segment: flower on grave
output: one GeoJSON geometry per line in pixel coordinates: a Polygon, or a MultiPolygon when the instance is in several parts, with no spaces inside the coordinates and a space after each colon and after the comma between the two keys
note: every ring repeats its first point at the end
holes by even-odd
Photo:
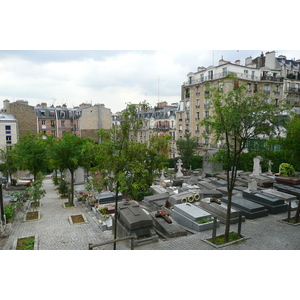
{"type": "Polygon", "coordinates": [[[165,217],[168,217],[169,215],[166,211],[162,210],[158,210],[157,212],[161,215],[165,217]]]}
{"type": "Polygon", "coordinates": [[[31,186],[32,182],[27,182],[26,184],[27,186],[31,186]]]}

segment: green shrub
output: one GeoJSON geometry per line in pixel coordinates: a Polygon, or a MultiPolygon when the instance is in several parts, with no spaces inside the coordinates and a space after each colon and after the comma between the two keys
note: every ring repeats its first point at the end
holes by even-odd
{"type": "Polygon", "coordinates": [[[9,222],[12,220],[14,214],[14,210],[13,206],[9,205],[4,207],[4,212],[6,217],[6,221],[9,222]]]}
{"type": "Polygon", "coordinates": [[[59,193],[63,196],[64,196],[68,195],[69,191],[69,187],[68,184],[65,180],[61,179],[60,181],[57,189],[59,193]]]}

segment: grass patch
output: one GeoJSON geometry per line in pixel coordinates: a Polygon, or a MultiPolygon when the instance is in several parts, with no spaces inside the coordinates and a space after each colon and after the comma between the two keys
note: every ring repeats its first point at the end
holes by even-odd
{"type": "Polygon", "coordinates": [[[18,240],[16,250],[34,250],[34,246],[35,238],[34,236],[30,236],[32,237],[20,238],[18,240]]]}
{"type": "Polygon", "coordinates": [[[74,207],[74,204],[67,202],[64,203],[65,207],[74,207]]]}
{"type": "Polygon", "coordinates": [[[82,215],[73,215],[75,216],[71,216],[73,224],[76,223],[81,223],[85,222],[85,221],[82,215]]]}
{"type": "Polygon", "coordinates": [[[38,216],[38,211],[33,211],[35,212],[27,212],[26,214],[26,218],[27,222],[29,220],[33,220],[38,219],[39,215],[38,216]]]}
{"type": "Polygon", "coordinates": [[[196,222],[199,224],[203,224],[211,222],[213,222],[213,219],[210,219],[204,218],[196,222]]]}
{"type": "MultiPolygon", "coordinates": [[[[242,238],[243,237],[239,235],[239,234],[235,232],[231,232],[230,234],[229,232],[229,241],[227,242],[232,242],[238,240],[242,238]]],[[[226,243],[225,240],[225,235],[223,234],[224,235],[217,236],[214,244],[217,245],[222,245],[226,243]]],[[[213,243],[212,238],[206,240],[210,241],[209,242],[213,243]]]]}

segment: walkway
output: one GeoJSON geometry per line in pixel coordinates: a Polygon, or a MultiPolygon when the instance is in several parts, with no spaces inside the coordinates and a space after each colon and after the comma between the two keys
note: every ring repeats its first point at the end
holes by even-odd
{"type": "MultiPolygon", "coordinates": [[[[41,213],[41,219],[36,221],[24,222],[24,214],[19,211],[12,225],[12,229],[10,234],[4,245],[2,250],[11,250],[14,242],[17,238],[34,235],[38,235],[39,243],[39,250],[87,250],[89,243],[97,244],[105,242],[113,239],[112,231],[101,231],[98,225],[97,221],[92,212],[79,204],[77,207],[69,208],[63,208],[63,203],[67,201],[60,199],[58,194],[55,190],[51,177],[46,177],[43,183],[44,188],[48,194],[41,200],[41,206],[39,209],[41,213]],[[69,216],[80,214],[84,214],[88,222],[84,224],[71,225],[69,221],[69,216]]],[[[219,249],[227,250],[300,250],[300,226],[293,226],[277,221],[286,218],[287,213],[279,214],[253,220],[246,220],[242,225],[242,234],[250,239],[240,244],[219,249]]],[[[137,247],[135,250],[216,250],[211,246],[207,244],[202,240],[211,237],[211,230],[193,234],[184,237],[180,237],[166,240],[160,240],[157,242],[137,247]]],[[[117,250],[129,250],[125,242],[121,242],[117,244],[117,250]]],[[[222,224],[218,229],[217,234],[223,234],[226,227],[222,224]]],[[[110,250],[114,248],[112,244],[97,249],[110,250]]],[[[237,231],[237,225],[231,225],[231,231],[237,231]]]]}

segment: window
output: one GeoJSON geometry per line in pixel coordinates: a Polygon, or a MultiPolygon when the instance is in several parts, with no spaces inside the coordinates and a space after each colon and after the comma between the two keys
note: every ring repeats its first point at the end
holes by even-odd
{"type": "Polygon", "coordinates": [[[8,125],[6,127],[5,125],[6,134],[10,134],[11,132],[11,127],[12,126],[8,125]]]}
{"type": "Polygon", "coordinates": [[[227,75],[227,67],[223,67],[225,68],[222,68],[222,75],[225,76],[227,75]]]}
{"type": "Polygon", "coordinates": [[[42,120],[42,125],[45,125],[46,123],[46,121],[44,120],[42,120]]]}
{"type": "Polygon", "coordinates": [[[270,94],[270,85],[266,84],[265,86],[264,84],[264,93],[266,94],[270,94]]]}
{"type": "Polygon", "coordinates": [[[11,144],[11,136],[6,136],[6,144],[11,144]]]}
{"type": "Polygon", "coordinates": [[[247,86],[247,92],[251,93],[252,88],[251,87],[251,83],[248,83],[247,86]]]}
{"type": "Polygon", "coordinates": [[[208,79],[211,80],[213,79],[213,70],[209,71],[208,72],[208,79]]]}
{"type": "Polygon", "coordinates": [[[45,111],[41,111],[41,116],[45,117],[43,116],[45,116],[45,111]]]}
{"type": "Polygon", "coordinates": [[[51,127],[55,127],[55,122],[53,121],[51,121],[51,127]]]}
{"type": "Polygon", "coordinates": [[[225,85],[221,82],[219,82],[218,87],[218,91],[221,92],[223,91],[223,85],[225,85]]]}
{"type": "Polygon", "coordinates": [[[200,106],[200,99],[197,99],[196,102],[196,107],[199,108],[200,106]]]}
{"type": "Polygon", "coordinates": [[[61,121],[61,127],[65,127],[65,121],[61,121]]]}
{"type": "Polygon", "coordinates": [[[204,80],[204,74],[200,74],[200,81],[203,82],[204,80]]]}
{"type": "Polygon", "coordinates": [[[196,120],[200,120],[200,112],[196,112],[196,120]]]}

